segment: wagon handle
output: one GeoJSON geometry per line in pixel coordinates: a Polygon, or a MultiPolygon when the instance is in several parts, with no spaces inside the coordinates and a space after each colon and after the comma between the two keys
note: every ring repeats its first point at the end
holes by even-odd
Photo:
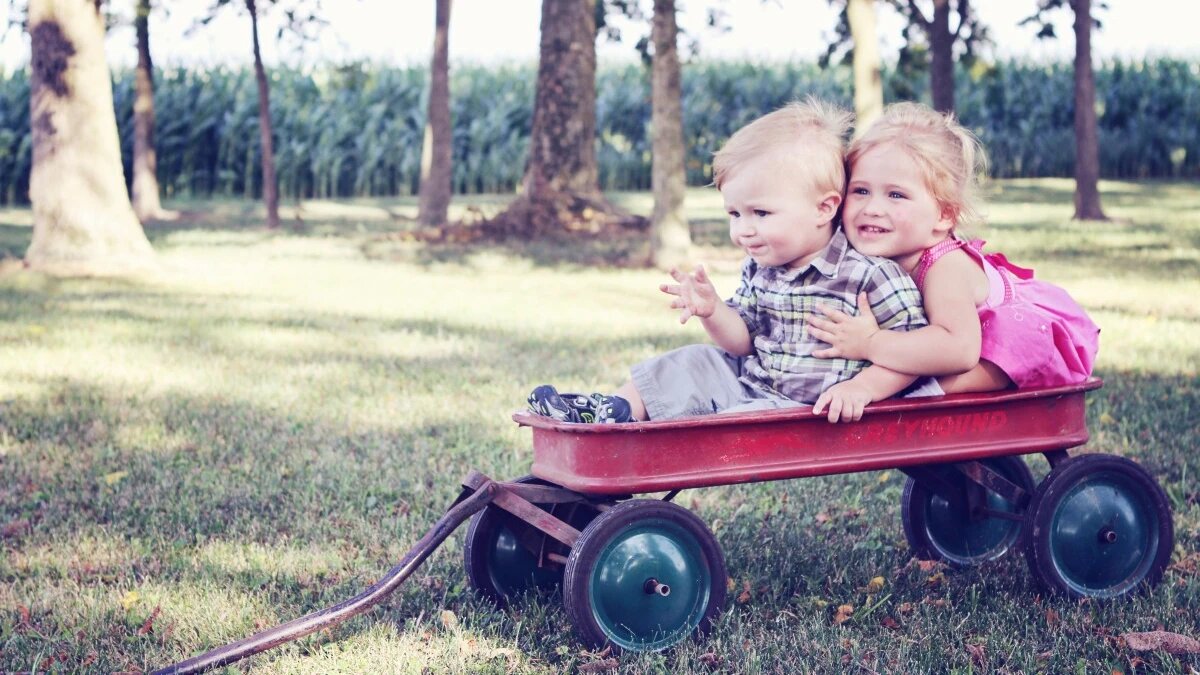
{"type": "Polygon", "coordinates": [[[488,505],[499,491],[498,484],[473,470],[464,483],[466,487],[452,506],[382,579],[358,595],[339,604],[310,614],[156,671],[151,675],[198,673],[234,662],[339,623],[366,611],[389,595],[409,577],[442,542],[464,521],[488,505]]]}

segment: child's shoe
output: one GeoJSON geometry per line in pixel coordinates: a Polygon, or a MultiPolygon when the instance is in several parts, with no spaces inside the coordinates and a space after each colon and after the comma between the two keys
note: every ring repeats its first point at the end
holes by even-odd
{"type": "Polygon", "coordinates": [[[596,393],[591,396],[594,423],[625,423],[634,421],[630,404],[624,397],[604,395],[596,393]]]}
{"type": "Polygon", "coordinates": [[[536,388],[529,394],[528,401],[529,409],[536,414],[548,417],[560,422],[580,423],[584,421],[577,409],[567,403],[552,385],[543,385],[536,388]]]}

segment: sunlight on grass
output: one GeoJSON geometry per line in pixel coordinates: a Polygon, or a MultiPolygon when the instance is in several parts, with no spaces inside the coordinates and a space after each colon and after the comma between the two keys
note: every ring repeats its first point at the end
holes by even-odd
{"type": "MultiPolygon", "coordinates": [[[[519,242],[507,246],[421,247],[386,235],[415,226],[416,198],[305,202],[301,231],[263,230],[258,203],[183,202],[184,217],[147,228],[164,266],[158,277],[128,280],[59,280],[19,271],[0,276],[0,605],[0,671],[63,668],[99,672],[149,669],[343,600],[367,586],[405,553],[458,494],[458,481],[472,466],[496,478],[513,478],[529,471],[530,434],[509,419],[535,384],[552,383],[567,391],[607,391],[622,383],[632,362],[706,338],[696,321],[682,327],[657,286],[668,278],[658,271],[589,265],[587,255],[519,242]]],[[[628,672],[841,670],[845,663],[866,663],[881,673],[978,669],[961,647],[964,638],[986,646],[989,668],[1029,672],[1104,671],[1127,662],[1106,637],[1128,630],[1200,631],[1200,577],[1180,566],[1150,596],[1104,606],[1039,600],[1018,557],[964,572],[926,572],[911,564],[897,515],[905,476],[895,471],[687,491],[676,500],[708,521],[722,543],[736,592],[711,641],[620,659],[628,672]],[[839,604],[856,605],[859,617],[841,626],[830,620],[839,604]],[[887,581],[882,596],[862,590],[878,575],[887,581]],[[1059,624],[1046,625],[1046,608],[1059,612],[1059,624]]],[[[993,182],[987,194],[990,222],[975,235],[1073,293],[1103,328],[1098,369],[1107,386],[1089,398],[1091,449],[1135,456],[1162,480],[1175,510],[1178,563],[1200,550],[1196,409],[1200,409],[1200,188],[1184,182],[1102,182],[1111,223],[1072,223],[1069,179],[993,182]]],[[[556,595],[527,599],[503,613],[482,602],[465,585],[459,532],[392,598],[367,616],[250,662],[254,672],[564,672],[597,661],[581,649],[556,595]]],[[[698,254],[725,296],[734,290],[740,258],[726,240],[726,217],[716,190],[695,187],[687,192],[698,254]]],[[[0,209],[0,254],[28,245],[29,211],[0,209]]],[[[455,208],[494,214],[511,196],[458,199],[455,208]]],[[[636,213],[651,209],[646,193],[619,193],[613,200],[636,213]]],[[[1152,670],[1172,672],[1196,663],[1143,655],[1152,670]]]]}

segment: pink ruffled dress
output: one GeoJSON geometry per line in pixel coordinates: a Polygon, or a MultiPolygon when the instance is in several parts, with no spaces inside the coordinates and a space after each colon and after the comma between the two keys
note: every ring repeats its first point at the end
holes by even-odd
{"type": "Polygon", "coordinates": [[[935,262],[950,251],[962,249],[979,263],[988,277],[990,289],[988,299],[977,307],[982,329],[981,359],[986,359],[1000,367],[1019,388],[1056,386],[1081,382],[1091,374],[1098,349],[1099,328],[1063,288],[1033,278],[1033,271],[1010,263],[1003,254],[982,252],[984,240],[968,241],[950,238],[924,251],[913,274],[917,285],[923,292],[926,273],[935,262]]]}

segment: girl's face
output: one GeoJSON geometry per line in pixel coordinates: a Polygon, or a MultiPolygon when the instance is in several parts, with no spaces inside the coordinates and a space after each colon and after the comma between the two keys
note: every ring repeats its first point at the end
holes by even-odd
{"type": "Polygon", "coordinates": [[[907,152],[892,143],[884,143],[861,155],[851,169],[844,210],[843,221],[847,237],[854,248],[865,254],[892,258],[908,271],[912,271],[924,250],[948,237],[954,225],[953,219],[944,212],[927,188],[920,168],[907,152]]]}

